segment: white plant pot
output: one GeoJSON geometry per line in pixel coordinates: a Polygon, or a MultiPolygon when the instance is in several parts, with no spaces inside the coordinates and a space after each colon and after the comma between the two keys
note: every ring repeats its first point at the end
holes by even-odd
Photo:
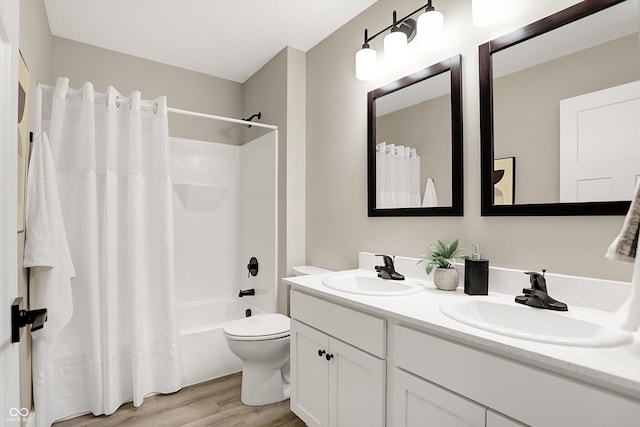
{"type": "Polygon", "coordinates": [[[459,282],[458,273],[455,268],[445,268],[437,267],[434,272],[434,284],[438,289],[451,291],[457,289],[459,282]]]}

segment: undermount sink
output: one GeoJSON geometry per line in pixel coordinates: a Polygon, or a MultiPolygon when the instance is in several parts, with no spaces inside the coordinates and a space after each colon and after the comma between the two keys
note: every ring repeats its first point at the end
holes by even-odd
{"type": "Polygon", "coordinates": [[[588,347],[611,347],[630,343],[633,339],[633,335],[629,332],[574,315],[576,313],[585,313],[589,311],[571,307],[569,312],[558,312],[534,308],[510,302],[506,300],[492,300],[487,297],[473,298],[457,299],[444,302],[440,307],[441,312],[452,319],[470,326],[506,336],[527,340],[567,346],[588,347]]]}
{"type": "Polygon", "coordinates": [[[419,282],[411,279],[399,280],[390,280],[378,278],[376,273],[363,270],[358,270],[330,275],[323,279],[322,284],[331,289],[349,293],[376,296],[395,296],[406,295],[418,293],[426,288],[419,282]]]}

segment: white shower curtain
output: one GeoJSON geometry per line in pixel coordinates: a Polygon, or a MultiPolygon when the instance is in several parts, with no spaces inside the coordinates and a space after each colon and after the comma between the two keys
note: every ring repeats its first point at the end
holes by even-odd
{"type": "Polygon", "coordinates": [[[48,132],[56,169],[64,220],[76,277],[72,282],[73,318],[51,345],[35,340],[33,350],[33,382],[37,427],[49,426],[54,420],[79,413],[112,414],[122,403],[133,400],[135,406],[141,405],[144,397],[153,392],[170,393],[182,388],[182,376],[174,297],[172,192],[169,171],[168,125],[165,97],[143,102],[139,92],[133,92],[128,99],[109,86],[106,94],[96,93],[88,82],[78,92],[68,88],[68,79],[58,79],[54,92],[43,90],[43,130],[48,132]]]}
{"type": "Polygon", "coordinates": [[[420,186],[420,159],[415,148],[383,142],[376,145],[376,208],[396,208],[421,207],[420,186]]]}

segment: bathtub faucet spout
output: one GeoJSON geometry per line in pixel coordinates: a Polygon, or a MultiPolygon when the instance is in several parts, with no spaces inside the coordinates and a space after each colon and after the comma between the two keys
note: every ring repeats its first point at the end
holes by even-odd
{"type": "Polygon", "coordinates": [[[255,295],[255,289],[251,288],[253,289],[241,290],[240,289],[239,296],[240,297],[247,296],[251,296],[255,295]]]}

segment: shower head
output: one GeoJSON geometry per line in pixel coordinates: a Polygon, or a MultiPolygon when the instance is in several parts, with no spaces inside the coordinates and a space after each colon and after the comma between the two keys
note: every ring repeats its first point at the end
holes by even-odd
{"type": "MultiPolygon", "coordinates": [[[[254,118],[258,118],[256,119],[259,120],[261,119],[261,112],[259,112],[252,115],[248,118],[243,118],[242,120],[248,121],[252,121],[254,118]]],[[[247,127],[251,128],[252,127],[251,125],[247,125],[247,127]]]]}

